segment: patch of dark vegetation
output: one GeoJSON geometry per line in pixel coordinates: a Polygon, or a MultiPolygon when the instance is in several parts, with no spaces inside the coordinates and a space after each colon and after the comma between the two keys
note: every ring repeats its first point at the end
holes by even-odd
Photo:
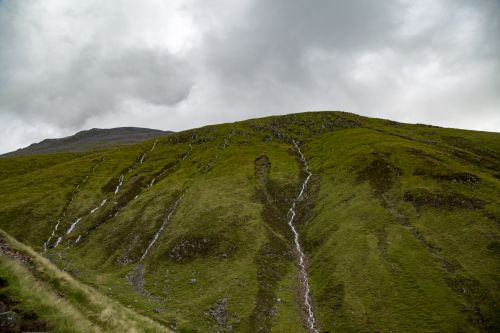
{"type": "Polygon", "coordinates": [[[395,127],[399,127],[403,124],[402,123],[390,120],[384,120],[384,123],[389,126],[395,127]]]}
{"type": "Polygon", "coordinates": [[[379,197],[391,188],[401,173],[400,169],[392,165],[388,160],[388,156],[379,154],[375,154],[373,157],[373,161],[364,169],[358,172],[357,182],[362,183],[360,182],[368,181],[373,191],[377,197],[379,197]]]}
{"type": "Polygon", "coordinates": [[[291,232],[287,224],[287,217],[290,201],[294,194],[295,188],[292,184],[282,184],[274,180],[269,178],[271,163],[267,156],[263,155],[254,161],[254,167],[255,177],[258,185],[258,189],[256,195],[258,199],[263,205],[262,218],[273,231],[286,237],[291,237],[291,232]]]}
{"type": "Polygon", "coordinates": [[[265,155],[263,155],[254,160],[254,167],[255,175],[259,184],[262,186],[266,186],[269,175],[271,164],[268,157],[265,155]]]}
{"type": "Polygon", "coordinates": [[[335,321],[335,319],[342,315],[343,304],[345,295],[345,288],[343,282],[336,282],[334,283],[328,284],[325,288],[320,291],[317,301],[321,308],[329,309],[328,313],[332,320],[330,321],[335,321]]]}
{"type": "Polygon", "coordinates": [[[192,142],[195,140],[196,136],[195,131],[184,131],[182,132],[176,133],[171,135],[168,139],[169,143],[175,144],[180,143],[192,142]]]}
{"type": "Polygon", "coordinates": [[[153,179],[155,180],[155,184],[159,182],[175,171],[179,163],[179,160],[174,160],[176,161],[171,161],[166,164],[157,172],[152,175],[148,180],[147,184],[150,184],[153,179]]]}
{"type": "Polygon", "coordinates": [[[432,178],[440,182],[450,182],[460,184],[471,185],[475,185],[482,181],[480,177],[470,173],[466,172],[443,174],[436,173],[432,171],[420,168],[415,170],[414,175],[421,176],[427,176],[432,178]]]}
{"type": "Polygon", "coordinates": [[[411,141],[416,142],[434,145],[438,142],[431,140],[423,138],[413,137],[406,135],[401,134],[387,131],[387,130],[376,128],[367,127],[369,128],[380,133],[381,133],[392,136],[411,141]]]}
{"type": "Polygon", "coordinates": [[[476,279],[457,275],[454,276],[446,279],[448,286],[457,294],[461,296],[466,300],[466,304],[461,304],[461,310],[466,316],[470,323],[481,332],[498,332],[499,325],[496,313],[491,314],[486,312],[482,313],[482,305],[489,305],[493,309],[498,309],[498,301],[494,300],[476,279]]]}
{"type": "Polygon", "coordinates": [[[498,215],[496,215],[492,213],[486,213],[484,217],[491,221],[492,221],[500,225],[500,216],[498,215]]]}
{"type": "Polygon", "coordinates": [[[0,276],[0,289],[5,287],[8,286],[8,281],[4,278],[0,276]]]}
{"type": "Polygon", "coordinates": [[[194,144],[199,145],[211,142],[215,139],[212,135],[208,135],[215,130],[210,126],[205,126],[207,127],[199,128],[194,130],[177,133],[169,137],[169,142],[174,144],[181,143],[190,143],[194,144]]]}
{"type": "Polygon", "coordinates": [[[143,217],[147,209],[156,201],[155,196],[142,203],[132,219],[125,228],[123,237],[109,237],[106,241],[106,253],[110,254],[115,253],[115,263],[119,265],[126,265],[139,260],[160,227],[165,221],[174,207],[175,203],[185,190],[175,191],[166,202],[162,213],[157,215],[157,217],[148,219],[146,222],[143,217]],[[149,234],[144,234],[143,222],[154,225],[149,234]]]}
{"type": "Polygon", "coordinates": [[[51,327],[47,321],[39,319],[38,314],[31,310],[24,308],[22,302],[14,299],[10,296],[8,290],[6,293],[3,289],[9,285],[8,280],[0,276],[0,332],[5,333],[36,332],[42,332],[49,331],[51,327]]]}
{"type": "Polygon", "coordinates": [[[272,179],[267,179],[265,187],[260,188],[257,192],[257,197],[263,204],[262,218],[269,227],[274,231],[288,239],[291,239],[292,235],[291,231],[287,223],[287,216],[290,204],[296,188],[291,184],[282,184],[272,179]]]}
{"type": "Polygon", "coordinates": [[[277,299],[276,298],[276,289],[279,283],[287,273],[290,268],[290,264],[293,260],[293,253],[289,247],[288,243],[283,239],[279,238],[271,232],[268,232],[268,239],[270,240],[261,247],[255,259],[257,269],[258,293],[255,307],[250,317],[250,332],[270,332],[273,320],[276,314],[277,299]]]}
{"type": "Polygon", "coordinates": [[[116,201],[116,204],[107,209],[103,210],[100,212],[92,226],[88,227],[83,234],[83,236],[96,229],[103,224],[118,214],[118,212],[137,196],[141,192],[145,185],[145,179],[142,175],[141,177],[134,176],[129,179],[127,185],[127,189],[120,195],[116,201]]]}
{"type": "Polygon", "coordinates": [[[377,243],[377,247],[382,256],[382,257],[387,258],[388,254],[387,249],[388,251],[387,232],[384,227],[378,231],[377,236],[378,241],[377,243]]]}
{"type": "Polygon", "coordinates": [[[436,162],[443,162],[443,160],[439,157],[437,155],[431,154],[422,150],[414,148],[410,148],[406,150],[406,152],[421,159],[425,160],[426,164],[431,164],[432,166],[436,165],[436,162]]]}
{"type": "Polygon", "coordinates": [[[146,185],[146,181],[144,177],[143,176],[137,177],[138,176],[134,176],[129,179],[128,183],[128,187],[119,197],[117,201],[117,206],[119,210],[125,206],[138,195],[145,186],[146,185]]]}
{"type": "Polygon", "coordinates": [[[478,149],[471,141],[463,137],[446,135],[447,136],[441,136],[441,140],[448,144],[452,146],[458,147],[466,150],[473,151],[478,149]]]}
{"type": "MultiPolygon", "coordinates": [[[[296,207],[296,215],[294,224],[300,229],[307,224],[307,222],[315,219],[314,210],[318,201],[318,197],[321,185],[321,178],[318,174],[313,174],[310,179],[305,193],[303,195],[302,200],[298,201],[296,207]]],[[[326,237],[319,237],[313,238],[301,237],[301,244],[305,253],[310,253],[320,248],[327,239],[326,237]]],[[[338,231],[338,226],[333,225],[330,230],[332,232],[338,231]]],[[[303,172],[299,182],[302,183],[306,176],[303,172]]]]}
{"type": "Polygon", "coordinates": [[[123,177],[138,165],[139,165],[144,158],[145,154],[146,153],[140,153],[136,158],[134,162],[125,168],[120,171],[116,176],[109,180],[106,184],[101,187],[101,191],[104,193],[113,193],[118,185],[123,182],[123,177]]]}
{"type": "Polygon", "coordinates": [[[226,259],[231,257],[236,252],[237,248],[236,243],[217,235],[198,236],[190,235],[188,236],[182,236],[172,241],[172,244],[166,252],[167,259],[176,262],[183,263],[187,263],[199,258],[206,258],[210,257],[213,258],[226,259]]]}
{"type": "Polygon", "coordinates": [[[446,258],[441,257],[442,266],[447,272],[452,273],[456,272],[464,267],[456,260],[454,259],[448,259],[450,258],[444,259],[446,258]]]}
{"type": "Polygon", "coordinates": [[[491,241],[487,246],[488,251],[493,254],[495,255],[500,256],[500,242],[498,241],[491,241]]]}
{"type": "Polygon", "coordinates": [[[462,194],[454,192],[448,193],[441,193],[439,192],[435,193],[423,188],[417,188],[406,192],[403,196],[403,200],[411,203],[418,209],[427,206],[438,208],[453,210],[454,209],[463,209],[474,210],[484,208],[484,201],[476,198],[466,196],[462,194]]]}
{"type": "Polygon", "coordinates": [[[269,228],[267,233],[268,241],[262,245],[254,260],[257,267],[258,294],[255,307],[250,317],[250,332],[270,332],[276,312],[277,303],[276,296],[276,289],[279,283],[287,273],[294,258],[293,253],[287,240],[291,238],[291,232],[287,224],[287,217],[290,201],[294,194],[295,190],[294,186],[282,184],[269,178],[271,163],[264,154],[254,161],[255,176],[257,184],[257,196],[263,205],[262,218],[269,228]]]}
{"type": "MultiPolygon", "coordinates": [[[[116,176],[118,177],[114,177],[101,187],[101,191],[104,193],[113,193],[120,182],[120,176],[116,176]]],[[[122,175],[121,173],[120,175],[122,175]]]]}
{"type": "MultiPolygon", "coordinates": [[[[136,260],[131,258],[140,258],[140,253],[138,250],[138,245],[141,237],[137,234],[133,235],[127,235],[127,237],[134,236],[126,242],[125,241],[126,246],[122,253],[115,259],[115,263],[122,266],[127,265],[136,260]]],[[[117,248],[122,244],[122,239],[120,239],[120,242],[115,242],[113,248],[117,248]]],[[[143,210],[144,208],[140,209],[143,210]]]]}
{"type": "Polygon", "coordinates": [[[463,137],[453,136],[442,136],[441,139],[450,146],[458,148],[451,151],[452,155],[458,158],[483,168],[487,168],[495,171],[500,169],[500,157],[497,152],[491,150],[483,147],[479,147],[478,145],[467,139],[463,137]]]}
{"type": "Polygon", "coordinates": [[[397,222],[410,232],[413,237],[429,252],[437,259],[440,261],[443,268],[447,269],[449,266],[446,261],[439,253],[440,249],[435,244],[430,241],[413,225],[410,222],[406,215],[403,214],[396,209],[393,204],[388,202],[387,200],[383,199],[382,202],[382,206],[388,209],[388,210],[397,222]]]}
{"type": "Polygon", "coordinates": [[[336,129],[361,127],[362,125],[360,118],[353,115],[347,116],[342,116],[330,114],[323,114],[318,116],[311,112],[308,117],[293,114],[279,117],[274,117],[258,122],[254,122],[247,126],[255,132],[265,134],[261,137],[265,141],[270,141],[275,140],[283,142],[290,142],[292,138],[301,137],[306,134],[319,135],[323,133],[331,132],[336,129]]]}
{"type": "Polygon", "coordinates": [[[426,124],[416,123],[415,125],[417,126],[431,128],[443,128],[440,126],[426,124]]]}
{"type": "Polygon", "coordinates": [[[493,177],[497,179],[500,179],[500,173],[499,173],[492,174],[493,177]]]}

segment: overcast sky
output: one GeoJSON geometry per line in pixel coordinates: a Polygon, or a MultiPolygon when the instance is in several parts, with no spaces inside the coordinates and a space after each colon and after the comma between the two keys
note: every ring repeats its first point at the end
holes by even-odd
{"type": "Polygon", "coordinates": [[[500,0],[494,0],[311,0],[89,0],[79,1],[57,0],[0,0],[0,154],[46,138],[70,135],[77,131],[94,127],[138,126],[171,130],[180,130],[210,124],[263,116],[314,110],[339,110],[402,121],[500,132],[500,0]]]}

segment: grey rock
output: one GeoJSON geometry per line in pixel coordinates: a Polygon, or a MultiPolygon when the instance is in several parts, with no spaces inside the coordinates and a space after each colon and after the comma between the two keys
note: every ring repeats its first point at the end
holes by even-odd
{"type": "Polygon", "coordinates": [[[12,311],[8,311],[6,312],[0,313],[0,327],[12,327],[16,325],[18,317],[17,313],[16,313],[12,311]]]}

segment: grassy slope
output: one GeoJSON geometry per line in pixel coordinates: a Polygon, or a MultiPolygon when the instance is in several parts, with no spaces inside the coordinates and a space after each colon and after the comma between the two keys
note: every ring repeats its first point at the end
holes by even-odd
{"type": "Polygon", "coordinates": [[[150,319],[142,316],[101,294],[94,289],[79,282],[68,274],[61,271],[49,261],[28,247],[18,242],[0,229],[0,238],[3,244],[7,244],[9,250],[3,251],[0,257],[0,269],[2,280],[2,285],[0,291],[0,300],[23,317],[21,325],[11,329],[13,332],[29,330],[50,330],[50,332],[131,332],[169,332],[171,331],[155,323],[150,319]]]}
{"type": "Polygon", "coordinates": [[[79,217],[85,217],[60,245],[45,254],[74,276],[157,321],[185,332],[226,330],[247,331],[303,332],[297,274],[290,232],[286,225],[286,212],[303,178],[297,158],[291,147],[290,139],[299,139],[314,176],[306,198],[299,206],[298,223],[310,265],[310,282],[316,313],[322,330],[358,332],[374,331],[417,332],[454,331],[475,332],[499,330],[499,260],[500,134],[494,134],[396,123],[341,113],[325,112],[266,118],[202,128],[162,138],[151,152],[152,142],[85,154],[60,154],[0,159],[0,227],[40,252],[58,219],[62,217],[58,237],[79,217]],[[139,260],[148,244],[175,206],[166,227],[143,261],[139,260]],[[255,164],[256,158],[266,154],[271,165],[268,171],[255,164]],[[118,194],[113,193],[121,173],[126,179],[118,194]],[[104,206],[89,216],[89,211],[108,198],[104,206]],[[143,164],[138,162],[143,152],[147,154],[143,164]]]}

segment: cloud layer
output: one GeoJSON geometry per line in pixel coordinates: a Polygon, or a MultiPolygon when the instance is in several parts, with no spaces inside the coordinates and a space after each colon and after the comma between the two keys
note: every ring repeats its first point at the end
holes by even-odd
{"type": "Polygon", "coordinates": [[[0,4],[0,127],[2,133],[0,152],[5,152],[44,138],[62,136],[90,127],[142,126],[172,130],[179,130],[211,123],[310,110],[343,110],[370,116],[464,128],[500,131],[500,2],[496,0],[424,0],[416,2],[406,0],[308,1],[298,0],[189,0],[140,2],[129,0],[70,2],[62,0],[2,0],[0,4]]]}

